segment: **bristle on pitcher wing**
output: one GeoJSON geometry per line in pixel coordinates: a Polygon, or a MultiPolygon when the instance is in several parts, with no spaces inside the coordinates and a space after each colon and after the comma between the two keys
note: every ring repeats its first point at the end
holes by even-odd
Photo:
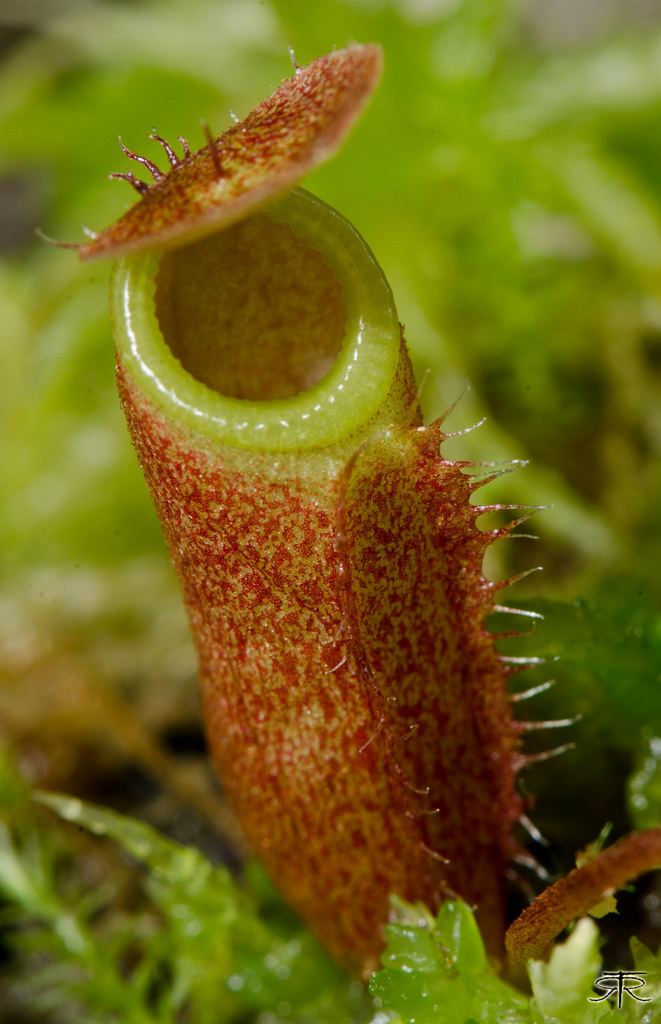
{"type": "Polygon", "coordinates": [[[147,167],[155,180],[147,185],[128,172],[112,175],[128,181],[141,193],[141,199],[116,222],[88,244],[79,246],[80,258],[113,257],[146,248],[177,245],[231,223],[294,187],[301,177],[335,153],[378,83],[382,61],[380,47],[373,45],[353,45],[316,59],[283,82],[277,91],[261,103],[245,118],[214,139],[209,133],[208,145],[191,155],[186,144],[181,159],[161,137],[152,136],[163,145],[171,167],[166,175],[150,162],[122,146],[127,156],[147,167]]]}
{"type": "Polygon", "coordinates": [[[512,721],[507,685],[508,672],[483,621],[492,610],[494,588],[482,577],[482,555],[493,538],[476,528],[476,509],[470,502],[472,483],[459,466],[441,456],[439,449],[443,437],[437,424],[423,429],[392,429],[362,448],[348,466],[340,487],[338,525],[344,568],[348,624],[354,650],[380,696],[387,717],[380,741],[392,743],[392,760],[417,799],[418,810],[436,812],[421,816],[427,848],[447,860],[447,886],[476,905],[487,939],[499,933],[504,866],[517,849],[510,833],[523,808],[515,787],[517,729],[512,721]]]}

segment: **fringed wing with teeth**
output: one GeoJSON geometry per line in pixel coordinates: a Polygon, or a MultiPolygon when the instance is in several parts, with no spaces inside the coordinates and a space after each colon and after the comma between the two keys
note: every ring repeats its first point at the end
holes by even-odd
{"type": "Polygon", "coordinates": [[[507,682],[513,669],[499,656],[484,620],[493,610],[494,593],[501,585],[488,583],[481,572],[485,548],[513,527],[482,533],[475,524],[481,509],[469,503],[476,482],[460,470],[468,464],[448,462],[439,452],[443,436],[439,424],[417,429],[392,429],[359,451],[347,468],[341,488],[338,531],[344,573],[350,641],[366,679],[378,694],[386,724],[377,742],[390,743],[391,759],[411,793],[411,804],[419,814],[425,847],[446,859],[446,889],[477,905],[481,925],[493,949],[502,935],[502,886],[507,862],[518,852],[511,830],[522,812],[522,801],[515,788],[519,726],[512,721],[507,682]]]}

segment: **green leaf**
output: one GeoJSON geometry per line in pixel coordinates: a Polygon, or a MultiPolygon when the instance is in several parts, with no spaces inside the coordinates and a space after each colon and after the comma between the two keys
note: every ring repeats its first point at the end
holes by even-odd
{"type": "Polygon", "coordinates": [[[600,1020],[610,1015],[610,1007],[606,1004],[588,1004],[593,992],[593,983],[599,974],[601,963],[599,952],[599,929],[590,918],[581,919],[566,942],[556,945],[548,962],[538,961],[529,963],[529,973],[536,1005],[545,1018],[551,1018],[569,1024],[600,1020]]]}
{"type": "Polygon", "coordinates": [[[488,962],[475,920],[469,907],[459,899],[445,902],[435,920],[426,911],[398,900],[393,902],[393,910],[398,920],[387,928],[387,945],[382,957],[383,969],[371,977],[370,991],[380,1002],[385,1011],[396,1014],[409,1024],[469,1024],[478,1021],[492,1021],[499,1024],[524,1024],[531,1021],[528,998],[502,980],[488,962]]]}

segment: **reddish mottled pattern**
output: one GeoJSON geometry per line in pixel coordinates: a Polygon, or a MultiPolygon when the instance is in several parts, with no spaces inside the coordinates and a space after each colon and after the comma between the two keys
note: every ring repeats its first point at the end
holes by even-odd
{"type": "Polygon", "coordinates": [[[526,961],[543,957],[552,941],[576,918],[587,914],[604,898],[644,873],[661,867],[661,827],[626,836],[581,867],[577,868],[545,890],[516,920],[507,932],[506,943],[512,966],[516,968],[524,965],[526,961]]]}
{"type": "Polygon", "coordinates": [[[262,204],[290,190],[302,176],[335,153],[376,86],[381,70],[381,49],[373,45],[354,45],[321,57],[286,80],[273,95],[260,103],[242,122],[236,124],[153,183],[138,202],[93,241],[78,248],[82,259],[120,255],[141,249],[176,244],[209,233],[246,215],[262,204]]]}
{"type": "Polygon", "coordinates": [[[372,968],[381,947],[390,893],[434,905],[456,888],[477,904],[494,947],[502,941],[501,891],[511,823],[519,809],[510,766],[515,737],[506,711],[505,672],[481,623],[491,599],[478,567],[486,539],[476,530],[466,478],[438,454],[439,430],[400,432],[396,443],[372,442],[343,472],[304,477],[290,468],[274,479],[271,456],[223,451],[165,421],[119,370],[120,389],[130,429],[182,583],[199,652],[207,729],[215,762],[249,839],[282,890],[332,951],[355,971],[372,968]],[[443,808],[440,816],[419,815],[435,802],[443,808]],[[432,786],[426,799],[412,790],[432,786]],[[433,850],[453,859],[449,866],[433,850]],[[412,723],[419,729],[405,740],[412,723]]]}
{"type": "Polygon", "coordinates": [[[508,861],[516,851],[511,828],[523,809],[515,788],[515,753],[518,731],[513,723],[505,682],[506,672],[484,623],[493,603],[494,587],[482,577],[483,552],[493,538],[475,527],[479,509],[469,503],[473,481],[438,453],[443,437],[439,424],[418,430],[392,430],[358,454],[347,474],[343,502],[342,526],[353,632],[361,650],[366,672],[383,697],[386,724],[396,743],[395,755],[404,777],[420,795],[416,799],[426,844],[447,859],[446,884],[478,908],[478,917],[491,947],[496,949],[502,935],[502,881],[508,861]]]}

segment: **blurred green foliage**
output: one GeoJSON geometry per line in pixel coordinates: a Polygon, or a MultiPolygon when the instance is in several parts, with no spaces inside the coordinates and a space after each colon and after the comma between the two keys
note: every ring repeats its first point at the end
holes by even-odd
{"type": "MultiPolygon", "coordinates": [[[[661,738],[661,702],[658,671],[661,664],[661,629],[650,589],[626,579],[606,580],[600,593],[592,599],[577,598],[570,602],[539,600],[523,602],[526,610],[541,616],[530,634],[501,642],[502,649],[515,656],[541,658],[542,663],[525,670],[511,689],[522,692],[552,680],[552,686],[527,701],[515,704],[515,718],[534,723],[549,722],[549,728],[531,732],[525,745],[530,754],[571,743],[561,758],[533,765],[524,773],[524,786],[533,801],[535,821],[546,835],[570,853],[599,832],[604,822],[611,821],[620,833],[634,825],[650,827],[661,822],[658,799],[653,794],[658,783],[654,768],[648,762],[661,738]],[[637,768],[636,798],[640,806],[645,802],[645,815],[632,814],[633,789],[626,790],[625,779],[637,768]]],[[[511,625],[504,615],[495,615],[490,622],[495,630],[511,625]]]]}
{"type": "MultiPolygon", "coordinates": [[[[189,1020],[198,1024],[238,1021],[268,1010],[274,1020],[339,1024],[367,1019],[371,1008],[362,985],[347,978],[309,934],[280,903],[257,867],[241,890],[224,867],[213,866],[199,851],[170,841],[145,824],[73,798],[44,794],[36,798],[56,811],[66,820],[119,842],[127,853],[149,870],[143,875],[145,894],[126,912],[119,911],[120,894],[112,884],[100,889],[84,888],[79,877],[69,877],[68,887],[62,884],[65,855],[37,828],[32,809],[13,799],[9,825],[0,825],[0,893],[10,901],[4,923],[22,925],[14,939],[25,966],[10,995],[35,1012],[66,1013],[66,1019],[141,1024],[189,1020]]],[[[11,777],[11,771],[3,764],[3,777],[11,777]]]]}
{"type": "MultiPolygon", "coordinates": [[[[529,468],[489,485],[489,500],[553,505],[534,519],[542,544],[533,557],[526,541],[496,545],[488,570],[502,576],[542,559],[547,572],[519,585],[527,609],[546,615],[531,637],[510,641],[509,653],[560,659],[523,675],[520,689],[554,675],[558,684],[524,706],[532,719],[583,716],[567,733],[576,750],[530,769],[523,784],[538,799],[534,815],[553,842],[549,867],[567,870],[574,850],[612,820],[617,831],[661,821],[659,794],[659,625],[661,270],[661,26],[560,49],[542,43],[524,6],[505,0],[328,0],[315,11],[303,0],[145,0],[141,3],[4,1],[0,22],[16,28],[0,63],[0,266],[1,480],[0,533],[0,701],[18,706],[28,673],[35,692],[55,702],[54,676],[72,668],[137,700],[143,691],[170,700],[192,685],[193,657],[160,534],[118,410],[106,307],[107,267],[79,263],[35,238],[35,226],[59,239],[80,240],[82,224],[103,228],[133,200],[125,185],[106,181],[108,172],[127,168],[115,140],[160,159],[148,131],[202,145],[201,119],[218,131],[273,89],[289,71],[288,44],[302,63],[352,39],[381,42],[385,53],[384,84],[340,156],[305,183],[350,218],[372,246],[393,287],[417,369],[430,371],[421,396],[431,417],[451,405],[469,380],[473,388],[448,421],[457,430],[487,414],[487,426],[446,443],[447,452],[474,459],[530,458],[529,468]]],[[[49,929],[51,945],[35,983],[52,1012],[56,991],[78,1000],[79,1020],[174,1020],[193,1001],[197,1020],[242,1019],[272,1010],[277,1019],[361,1019],[360,1000],[292,921],[272,930],[223,873],[147,832],[150,909],[129,915],[108,896],[104,909],[61,891],[61,838],[50,841],[33,822],[15,837],[3,831],[4,893],[14,901],[6,915],[23,950],[23,979],[49,929]],[[195,944],[171,911],[192,862],[200,875],[195,944]],[[244,920],[253,967],[241,966],[242,992],[228,990],[229,959],[244,948],[222,914],[244,920]],[[265,963],[269,953],[313,990],[280,993],[265,963]],[[225,923],[212,950],[208,921],[215,912],[225,923]],[[70,958],[85,951],[88,982],[70,958]],[[156,867],[156,852],[171,859],[173,874],[156,867]],[[135,989],[118,990],[135,963],[135,989]],[[47,932],[20,924],[37,917],[47,932]]],[[[429,940],[451,949],[442,920],[401,935],[396,930],[374,990],[389,1011],[411,1021],[427,1020],[426,983],[448,1007],[464,998],[463,959],[458,953],[451,979],[429,940]],[[403,969],[404,937],[417,966],[403,969]]],[[[556,1012],[541,974],[533,982],[537,1008],[508,991],[484,966],[485,1020],[585,1019],[556,1012]]],[[[106,832],[126,844],[136,822],[122,825],[101,812],[106,832]]],[[[542,734],[525,742],[530,751],[549,748],[542,734]]],[[[583,940],[586,960],[597,955],[593,937],[583,940]]],[[[66,788],[80,790],[75,761],[66,788]]],[[[34,704],[38,734],[49,718],[34,704]]]]}
{"type": "MultiPolygon", "coordinates": [[[[346,977],[280,903],[257,868],[240,889],[225,869],[211,865],[197,850],[170,841],[145,824],[70,797],[38,793],[37,800],[97,836],[111,838],[148,871],[143,875],[145,900],[129,915],[107,914],[116,891],[85,891],[78,880],[63,900],[57,853],[35,828],[32,815],[13,794],[13,827],[0,826],[0,892],[13,901],[6,919],[30,924],[18,934],[17,945],[32,970],[21,979],[23,996],[35,1011],[74,1014],[76,1020],[133,1024],[191,1022],[202,1024],[251,1019],[309,1024],[383,1024],[387,1021],[407,1021],[411,1024],[590,1024],[619,1018],[622,1011],[606,1002],[590,1004],[593,982],[600,972],[599,931],[592,919],[581,920],[565,944],[557,945],[548,961],[529,964],[530,996],[502,980],[488,959],[471,909],[459,900],[446,901],[435,918],[422,906],[394,899],[382,966],[370,981],[371,1003],[362,984],[346,977]],[[50,966],[39,965],[46,956],[50,966]]],[[[661,1022],[661,961],[634,938],[632,946],[634,969],[645,971],[647,1001],[624,1003],[624,1020],[652,1024],[661,1022]]]]}

